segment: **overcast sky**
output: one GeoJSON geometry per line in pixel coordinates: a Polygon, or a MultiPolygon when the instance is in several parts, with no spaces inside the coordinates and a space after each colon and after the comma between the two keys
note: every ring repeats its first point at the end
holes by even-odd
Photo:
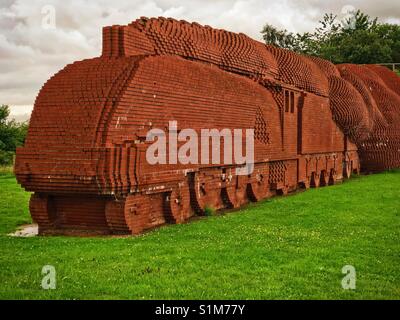
{"type": "Polygon", "coordinates": [[[104,1],[76,0],[72,1],[46,0],[0,0],[0,104],[7,104],[11,106],[13,115],[29,113],[39,89],[48,78],[67,64],[74,61],[99,55],[101,51],[101,31],[103,26],[115,24],[126,24],[141,16],[155,17],[162,16],[193,21],[232,31],[245,33],[255,39],[261,40],[260,30],[266,22],[295,32],[312,31],[325,12],[332,12],[341,16],[348,6],[359,8],[370,15],[392,23],[400,23],[400,0],[364,0],[344,1],[340,0],[328,1],[306,0],[120,0],[104,1]],[[51,11],[53,7],[55,14],[55,28],[52,27],[51,11]]]}

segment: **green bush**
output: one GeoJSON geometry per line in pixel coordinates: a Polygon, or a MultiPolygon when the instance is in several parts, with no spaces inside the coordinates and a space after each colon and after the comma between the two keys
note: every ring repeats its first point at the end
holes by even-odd
{"type": "Polygon", "coordinates": [[[211,216],[215,215],[215,209],[213,207],[206,205],[204,209],[204,212],[205,216],[211,216]]]}
{"type": "Polygon", "coordinates": [[[10,113],[10,108],[6,105],[1,105],[0,108],[0,166],[10,166],[13,164],[13,160],[15,153],[17,147],[23,145],[26,135],[28,127],[28,122],[19,123],[14,120],[8,120],[10,113]]]}
{"type": "Polygon", "coordinates": [[[13,164],[13,162],[14,152],[10,151],[8,151],[0,150],[0,166],[9,166],[13,164]]]}

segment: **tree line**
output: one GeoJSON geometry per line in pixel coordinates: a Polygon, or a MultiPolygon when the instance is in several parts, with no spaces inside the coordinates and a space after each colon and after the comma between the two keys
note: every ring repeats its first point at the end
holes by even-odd
{"type": "Polygon", "coordinates": [[[267,23],[261,32],[266,43],[291,50],[299,53],[319,57],[330,61],[336,64],[345,63],[365,64],[400,63],[400,25],[385,23],[380,23],[377,18],[372,18],[359,10],[351,12],[344,20],[340,21],[337,16],[331,13],[325,14],[314,32],[294,33],[279,29],[267,23]]]}

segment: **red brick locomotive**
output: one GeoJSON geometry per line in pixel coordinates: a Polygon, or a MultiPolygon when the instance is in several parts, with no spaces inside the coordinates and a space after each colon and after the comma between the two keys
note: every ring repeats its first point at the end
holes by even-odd
{"type": "Polygon", "coordinates": [[[360,171],[360,156],[362,170],[373,171],[399,167],[400,82],[398,77],[383,67],[346,65],[336,66],[327,61],[302,56],[255,41],[242,34],[237,34],[176,20],[163,18],[153,19],[142,18],[126,26],[105,27],[103,31],[103,52],[101,57],[76,62],[67,66],[46,82],[36,100],[25,145],[17,151],[15,170],[18,181],[29,191],[34,191],[30,201],[31,216],[38,223],[40,233],[67,233],[138,234],[144,230],[167,223],[180,223],[195,215],[203,215],[207,207],[215,209],[233,208],[277,194],[285,194],[300,188],[318,187],[332,184],[360,171]],[[145,134],[153,128],[167,128],[169,121],[177,121],[179,130],[190,127],[198,132],[204,128],[254,128],[255,148],[254,171],[247,175],[237,175],[235,165],[213,164],[149,164],[146,160],[147,143],[145,134]]]}

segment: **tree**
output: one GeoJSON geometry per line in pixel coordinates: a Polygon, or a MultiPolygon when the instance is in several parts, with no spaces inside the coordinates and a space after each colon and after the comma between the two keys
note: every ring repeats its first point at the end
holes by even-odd
{"type": "Polygon", "coordinates": [[[1,105],[0,108],[0,125],[2,125],[6,123],[8,116],[9,118],[10,112],[9,107],[5,105],[1,105]]]}
{"type": "Polygon", "coordinates": [[[292,50],[302,54],[312,55],[332,61],[334,63],[360,63],[358,64],[393,62],[400,62],[400,26],[392,24],[383,24],[379,23],[377,18],[374,19],[358,10],[343,21],[339,22],[337,16],[333,14],[325,14],[317,27],[313,33],[294,34],[284,30],[279,30],[270,25],[266,25],[261,32],[265,41],[276,46],[292,50]]]}
{"type": "Polygon", "coordinates": [[[1,105],[0,108],[0,165],[11,165],[13,160],[14,155],[17,147],[23,145],[27,132],[28,126],[28,122],[19,123],[14,120],[7,120],[10,114],[10,108],[6,105],[1,105]]]}
{"type": "Polygon", "coordinates": [[[263,38],[267,43],[272,44],[276,46],[290,49],[294,50],[293,45],[295,41],[296,36],[286,30],[279,30],[275,27],[269,24],[266,24],[262,30],[263,38]]]}
{"type": "Polygon", "coordinates": [[[393,63],[400,62],[400,27],[399,25],[387,24],[379,24],[376,28],[376,32],[380,38],[385,40],[389,42],[392,50],[391,55],[391,61],[388,61],[393,63]]]}

